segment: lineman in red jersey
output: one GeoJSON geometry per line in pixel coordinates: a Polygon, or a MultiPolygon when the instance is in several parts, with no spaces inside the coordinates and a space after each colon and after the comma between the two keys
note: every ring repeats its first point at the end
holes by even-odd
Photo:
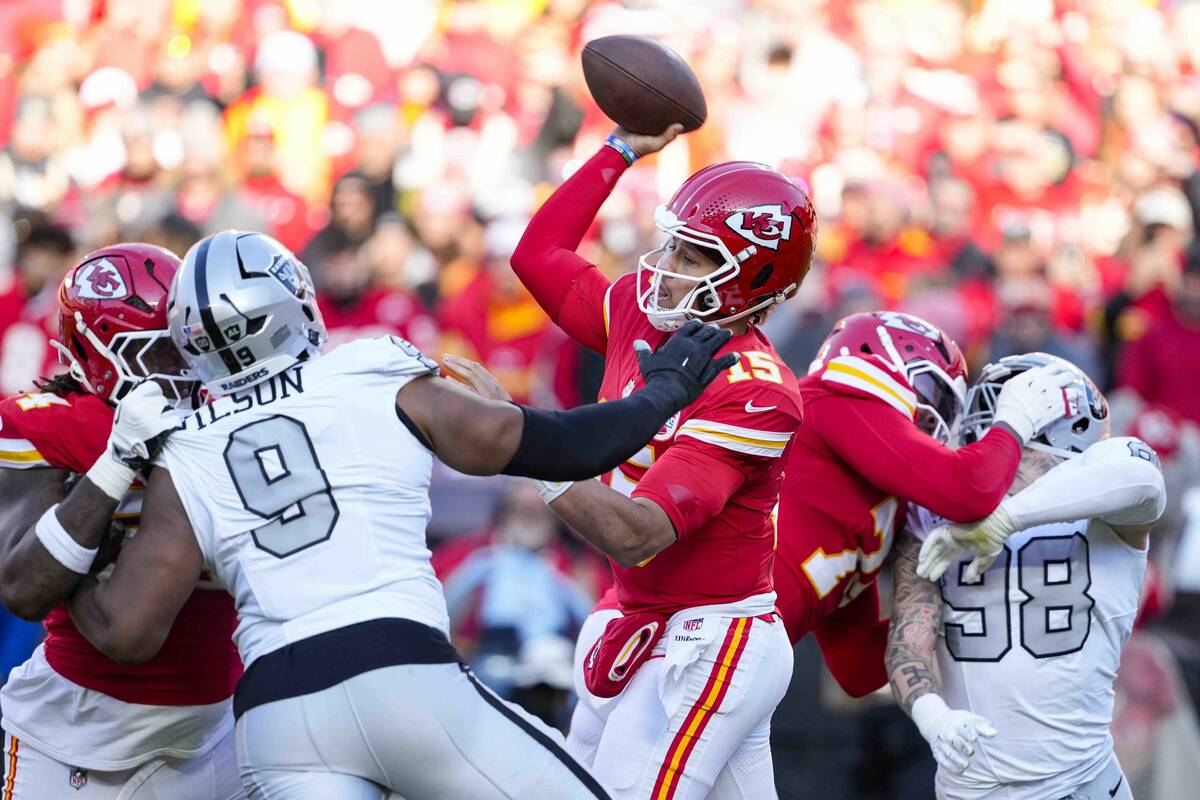
{"type": "Polygon", "coordinates": [[[804,191],[764,165],[736,162],[711,166],[691,177],[656,214],[656,224],[669,236],[661,249],[642,257],[637,273],[610,283],[574,251],[607,196],[632,159],[660,149],[679,132],[674,127],[659,137],[636,136],[620,131],[550,197],[534,217],[511,260],[515,271],[543,308],[571,337],[607,356],[600,401],[624,397],[641,383],[629,347],[638,338],[655,346],[687,318],[716,322],[735,334],[722,352],[740,352],[740,360],[659,433],[643,451],[598,481],[543,486],[543,499],[579,533],[612,553],[618,611],[593,616],[577,648],[588,657],[578,682],[588,736],[573,735],[568,744],[617,798],[774,797],[769,744],[769,718],[791,679],[792,652],[774,610],[771,570],[775,547],[772,513],[778,496],[783,460],[801,412],[795,380],[757,325],[770,306],[792,295],[810,266],[816,217],[804,191]]]}
{"type": "MultiPolygon", "coordinates": [[[[12,671],[0,694],[0,714],[5,735],[3,800],[37,800],[163,797],[214,800],[243,797],[234,744],[231,696],[242,666],[231,639],[236,620],[231,598],[217,588],[198,585],[157,657],[145,663],[124,667],[101,654],[78,632],[62,602],[78,575],[61,560],[62,548],[46,544],[35,525],[45,510],[65,495],[64,481],[71,473],[83,474],[104,451],[113,419],[112,403],[139,380],[152,376],[164,383],[167,395],[184,402],[196,384],[168,376],[181,361],[165,333],[167,292],[180,260],[168,251],[148,245],[122,244],[89,253],[65,278],[59,292],[60,338],[70,373],[40,385],[38,391],[0,400],[0,598],[11,611],[27,619],[45,619],[46,639],[25,664],[12,671]]],[[[116,510],[109,536],[129,535],[137,528],[141,487],[135,487],[116,510]]],[[[98,568],[109,558],[101,554],[95,561],[98,568]]]]}
{"type": "Polygon", "coordinates": [[[904,522],[906,501],[918,504],[954,521],[971,521],[990,514],[1001,501],[1016,472],[1023,442],[1064,413],[1063,388],[1070,377],[1056,369],[1042,370],[1012,389],[1005,403],[1005,425],[993,427],[981,440],[957,450],[944,446],[963,409],[967,365],[957,345],[938,328],[911,315],[891,312],[853,314],[837,323],[799,386],[806,414],[788,457],[780,498],[775,579],[781,613],[792,643],[814,631],[827,667],[851,696],[862,696],[888,683],[883,660],[889,624],[879,619],[879,597],[875,578],[888,554],[896,527],[904,522]]]}

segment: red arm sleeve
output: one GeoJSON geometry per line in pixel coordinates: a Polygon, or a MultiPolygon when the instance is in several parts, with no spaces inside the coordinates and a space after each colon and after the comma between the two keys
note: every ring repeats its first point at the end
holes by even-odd
{"type": "Polygon", "coordinates": [[[870,399],[846,396],[819,404],[819,409],[810,409],[806,423],[815,424],[820,436],[837,455],[878,488],[927,508],[931,511],[954,522],[968,522],[982,518],[995,510],[1011,484],[1019,464],[1021,447],[1015,437],[1003,428],[995,427],[979,441],[957,450],[942,445],[886,404],[870,399]]]}
{"type": "Polygon", "coordinates": [[[575,252],[588,228],[626,167],[623,158],[612,148],[603,148],[554,191],[533,217],[511,258],[511,264],[517,276],[547,314],[570,336],[591,349],[604,354],[608,342],[603,299],[610,283],[599,270],[575,252]]]}
{"type": "Polygon", "coordinates": [[[887,684],[885,660],[889,622],[879,619],[879,593],[877,584],[873,584],[848,605],[829,614],[813,631],[826,666],[843,690],[852,697],[863,697],[887,684]]]}
{"type": "Polygon", "coordinates": [[[674,526],[677,537],[681,539],[698,530],[718,515],[745,480],[745,467],[739,465],[733,453],[701,443],[697,440],[685,438],[677,443],[645,473],[632,493],[633,498],[644,497],[654,502],[664,510],[674,526]]]}

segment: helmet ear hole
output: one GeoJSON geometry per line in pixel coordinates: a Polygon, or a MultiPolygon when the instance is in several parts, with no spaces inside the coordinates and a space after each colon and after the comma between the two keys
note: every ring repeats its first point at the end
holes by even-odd
{"type": "Polygon", "coordinates": [[[868,354],[872,354],[870,347],[867,343],[863,343],[860,347],[860,352],[868,354]]]}
{"type": "Polygon", "coordinates": [[[770,278],[774,271],[774,267],[773,263],[768,263],[762,267],[752,280],[749,286],[750,290],[756,290],[767,282],[770,278]]]}

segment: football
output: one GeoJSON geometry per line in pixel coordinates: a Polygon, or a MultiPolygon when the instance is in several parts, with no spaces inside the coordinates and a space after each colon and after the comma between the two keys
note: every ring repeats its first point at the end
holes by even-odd
{"type": "Polygon", "coordinates": [[[705,121],[707,112],[705,98],[695,73],[678,54],[651,38],[632,35],[614,35],[595,39],[587,44],[582,53],[583,72],[589,90],[600,109],[622,128],[637,134],[659,134],[672,123],[682,123],[685,132],[697,129],[705,121]]]}

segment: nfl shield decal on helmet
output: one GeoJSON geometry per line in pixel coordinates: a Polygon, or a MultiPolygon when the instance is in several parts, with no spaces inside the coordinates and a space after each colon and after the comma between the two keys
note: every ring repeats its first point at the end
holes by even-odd
{"type": "Polygon", "coordinates": [[[792,219],[790,215],[784,213],[782,205],[777,204],[750,207],[737,211],[726,217],[725,222],[727,226],[745,239],[772,250],[779,250],[780,241],[789,240],[791,235],[792,219]]]}
{"type": "Polygon", "coordinates": [[[74,280],[78,297],[85,299],[107,300],[123,298],[130,295],[125,280],[115,265],[108,258],[102,258],[84,265],[75,273],[74,280]]]}
{"type": "Polygon", "coordinates": [[[88,783],[88,771],[78,768],[72,768],[69,774],[69,783],[72,788],[78,791],[82,789],[88,783]]]}

